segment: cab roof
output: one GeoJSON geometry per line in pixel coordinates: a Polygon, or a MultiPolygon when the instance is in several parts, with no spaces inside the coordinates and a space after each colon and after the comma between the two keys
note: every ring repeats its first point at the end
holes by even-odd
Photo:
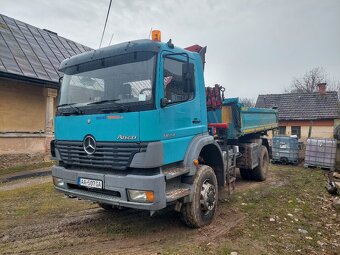
{"type": "Polygon", "coordinates": [[[77,55],[71,57],[64,60],[60,65],[59,70],[62,71],[68,67],[88,62],[105,58],[124,54],[134,52],[144,51],[153,52],[157,53],[164,49],[170,50],[176,53],[184,52],[190,55],[188,56],[193,56],[193,54],[199,54],[194,52],[183,49],[176,47],[172,49],[168,47],[167,43],[153,41],[148,39],[141,39],[143,40],[138,40],[121,43],[94,50],[77,55]]]}

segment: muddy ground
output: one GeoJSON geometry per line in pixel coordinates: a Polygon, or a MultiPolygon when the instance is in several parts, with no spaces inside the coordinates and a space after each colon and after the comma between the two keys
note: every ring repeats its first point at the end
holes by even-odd
{"type": "Polygon", "coordinates": [[[286,166],[271,166],[270,176],[267,181],[259,183],[239,180],[234,194],[226,201],[221,201],[214,222],[209,226],[198,229],[190,229],[183,225],[177,213],[169,209],[164,210],[151,217],[147,212],[128,209],[120,212],[110,213],[89,202],[66,198],[60,193],[54,191],[49,176],[0,184],[0,254],[149,254],[229,254],[233,251],[242,254],[340,254],[340,222],[339,213],[331,205],[332,197],[324,190],[325,178],[322,171],[286,166]]]}

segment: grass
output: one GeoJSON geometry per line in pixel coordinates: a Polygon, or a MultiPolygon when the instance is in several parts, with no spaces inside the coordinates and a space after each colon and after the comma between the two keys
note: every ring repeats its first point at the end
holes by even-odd
{"type": "Polygon", "coordinates": [[[3,175],[25,171],[32,170],[49,167],[53,166],[55,162],[53,161],[48,161],[46,162],[42,162],[31,164],[25,165],[21,165],[8,168],[0,169],[0,177],[3,175]]]}
{"type": "Polygon", "coordinates": [[[55,192],[51,182],[20,188],[14,190],[2,191],[0,193],[0,199],[1,203],[0,210],[0,229],[5,229],[20,222],[25,221],[31,223],[37,220],[42,220],[46,219],[57,218],[61,215],[67,215],[68,212],[76,212],[93,207],[91,203],[81,202],[76,203],[73,200],[64,198],[61,193],[55,192]]]}
{"type": "Polygon", "coordinates": [[[238,213],[245,215],[245,220],[227,235],[219,240],[211,240],[211,243],[198,245],[185,244],[184,247],[165,249],[162,254],[230,254],[233,250],[240,254],[340,254],[340,248],[340,231],[340,221],[339,214],[331,206],[330,197],[325,188],[325,183],[324,171],[315,169],[311,170],[298,167],[280,166],[271,166],[272,172],[276,180],[269,184],[234,195],[229,203],[220,205],[219,210],[225,210],[232,207],[238,213]]]}
{"type": "Polygon", "coordinates": [[[309,253],[318,248],[317,241],[325,241],[329,240],[334,236],[323,229],[327,223],[328,214],[322,208],[324,205],[324,201],[330,197],[325,190],[325,179],[322,172],[317,170],[303,170],[290,167],[283,170],[278,167],[273,167],[273,171],[281,171],[277,174],[287,183],[281,186],[272,188],[266,187],[259,190],[245,192],[238,200],[238,207],[241,200],[241,211],[247,215],[247,227],[242,229],[243,235],[251,237],[251,240],[264,245],[271,252],[279,251],[288,254],[300,251],[303,253],[309,253]],[[302,230],[306,234],[301,233],[302,230]]]}

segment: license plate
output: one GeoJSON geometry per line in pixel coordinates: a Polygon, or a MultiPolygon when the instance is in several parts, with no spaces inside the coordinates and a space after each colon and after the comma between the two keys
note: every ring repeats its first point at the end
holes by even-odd
{"type": "Polygon", "coordinates": [[[91,188],[95,188],[102,189],[103,187],[103,182],[99,180],[95,180],[82,178],[79,178],[79,185],[82,186],[91,188]]]}

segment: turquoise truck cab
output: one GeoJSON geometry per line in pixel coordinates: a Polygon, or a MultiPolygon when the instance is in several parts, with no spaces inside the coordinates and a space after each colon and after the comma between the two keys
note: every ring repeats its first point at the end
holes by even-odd
{"type": "MultiPolygon", "coordinates": [[[[275,112],[269,113],[269,126],[264,123],[264,128],[247,132],[252,134],[247,141],[247,133],[233,134],[222,143],[215,134],[208,132],[208,115],[206,105],[206,93],[203,74],[204,61],[199,53],[175,47],[171,42],[165,43],[148,40],[137,40],[83,53],[65,60],[61,63],[60,70],[64,73],[60,93],[60,100],[55,120],[55,139],[51,144],[51,155],[58,163],[53,167],[52,172],[55,188],[71,197],[76,197],[97,202],[105,209],[111,210],[126,207],[148,210],[152,213],[173,204],[176,210],[181,212],[186,224],[193,227],[200,227],[212,221],[217,205],[218,190],[233,182],[230,169],[235,169],[239,149],[238,140],[248,144],[240,147],[251,150],[252,165],[243,161],[244,177],[253,168],[263,163],[261,148],[270,149],[260,136],[277,124],[277,116],[275,112]],[[257,149],[249,144],[258,144],[257,149]]],[[[231,119],[230,125],[235,125],[231,119]]]]}

